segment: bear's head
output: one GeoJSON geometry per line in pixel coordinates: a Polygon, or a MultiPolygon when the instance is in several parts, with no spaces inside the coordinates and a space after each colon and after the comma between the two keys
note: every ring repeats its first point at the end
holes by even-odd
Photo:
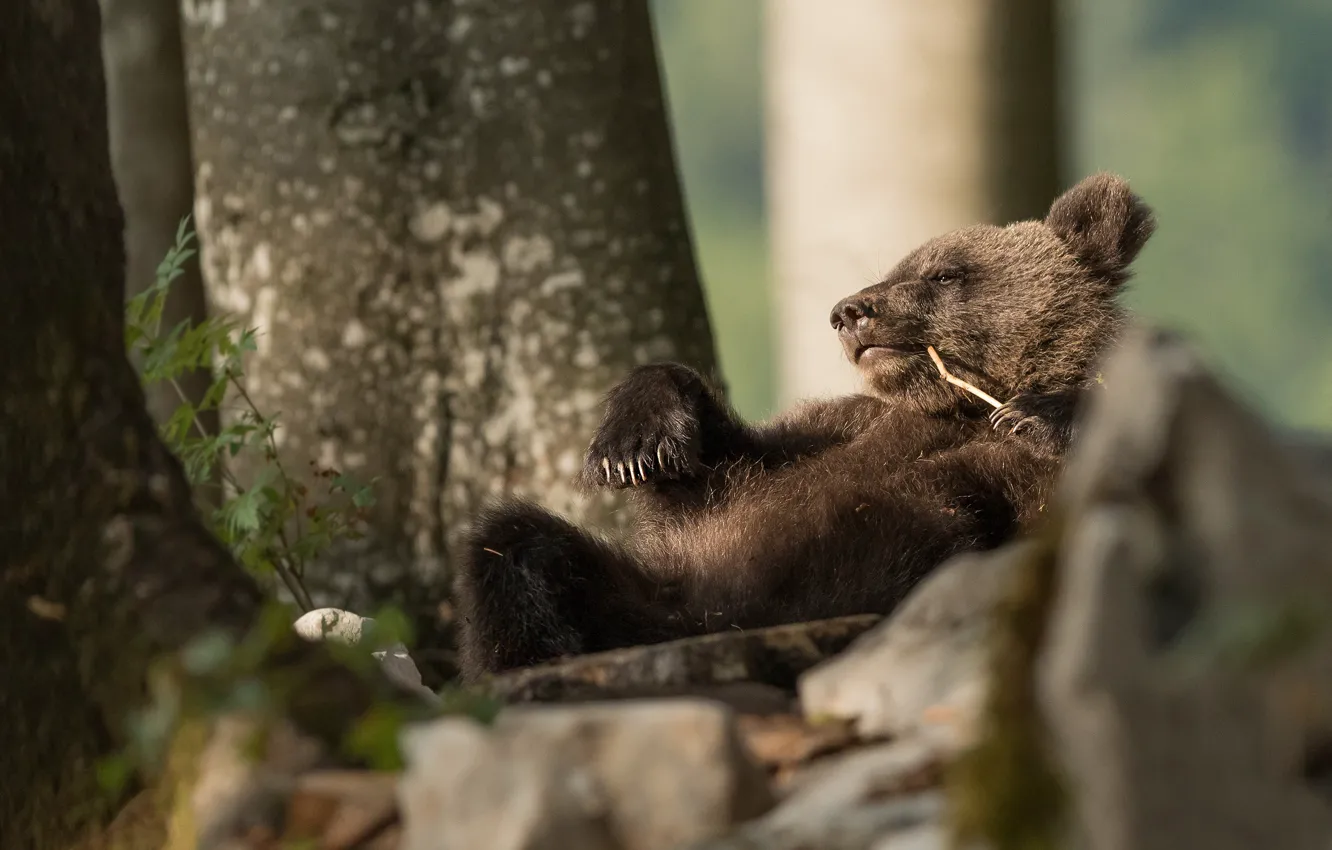
{"type": "Polygon", "coordinates": [[[1045,218],[1000,226],[976,225],[937,237],[907,255],[882,281],[840,301],[829,317],[847,354],[873,392],[936,410],[955,406],[970,398],[945,384],[925,349],[932,344],[950,371],[1003,402],[1022,392],[1054,392],[1083,385],[1093,364],[1118,335],[1125,318],[1116,298],[1130,274],[1129,267],[1155,229],[1154,214],[1121,177],[1104,173],[1087,177],[1055,200],[1045,218]]]}

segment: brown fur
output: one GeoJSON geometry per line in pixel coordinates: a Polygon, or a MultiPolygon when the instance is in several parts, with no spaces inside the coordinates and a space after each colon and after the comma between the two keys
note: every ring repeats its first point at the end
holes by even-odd
{"type": "Polygon", "coordinates": [[[919,580],[956,552],[995,547],[1028,527],[1038,516],[1070,439],[1079,396],[1092,381],[1094,363],[1120,332],[1124,316],[1115,302],[1131,263],[1155,228],[1151,210],[1116,176],[1098,173],[1057,198],[1045,220],[965,228],[932,240],[904,258],[884,280],[838,303],[829,318],[848,356],[865,378],[868,393],[804,403],[764,424],[744,424],[694,370],[674,363],[637,367],[607,395],[605,417],[589,448],[583,479],[590,486],[630,487],[641,519],[623,544],[604,540],[530,503],[508,499],[475,518],[457,583],[463,672],[466,678],[573,654],[732,628],[747,628],[855,613],[888,613],[919,580]],[[997,412],[942,380],[924,349],[932,343],[953,372],[1007,403],[997,412]]]}

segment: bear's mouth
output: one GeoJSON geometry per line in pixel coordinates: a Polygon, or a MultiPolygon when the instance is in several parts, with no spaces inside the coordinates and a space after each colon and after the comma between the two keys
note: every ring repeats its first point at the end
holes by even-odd
{"type": "Polygon", "coordinates": [[[858,364],[864,359],[869,360],[925,353],[925,346],[902,343],[890,344],[884,343],[858,345],[854,351],[854,362],[858,364]]]}

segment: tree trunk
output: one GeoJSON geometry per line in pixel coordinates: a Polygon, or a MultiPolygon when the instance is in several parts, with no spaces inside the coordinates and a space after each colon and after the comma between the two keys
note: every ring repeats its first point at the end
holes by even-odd
{"type": "Polygon", "coordinates": [[[920,242],[954,228],[984,221],[999,223],[1042,215],[1060,188],[1062,156],[1056,62],[1056,14],[1053,0],[841,0],[833,5],[787,0],[767,0],[768,173],[775,288],[781,344],[779,392],[783,404],[807,396],[853,391],[856,378],[825,322],[834,302],[873,282],[920,242]]]}
{"type": "Polygon", "coordinates": [[[714,350],[682,205],[646,0],[464,0],[440,4],[315,0],[244,4],[189,0],[186,19],[205,268],[215,305],[243,313],[263,334],[247,369],[248,389],[261,407],[282,413],[281,445],[293,468],[314,460],[364,477],[381,476],[370,544],[327,565],[346,595],[317,594],[324,602],[358,607],[394,600],[430,623],[444,594],[451,543],[483,499],[508,491],[533,496],[555,510],[605,523],[619,519],[612,499],[576,500],[571,484],[599,415],[600,395],[633,364],[669,357],[714,372],[714,350]]]}
{"type": "Polygon", "coordinates": [[[244,628],[261,602],[256,586],[205,531],[196,518],[180,466],[159,441],[134,371],[125,356],[123,337],[124,262],[122,223],[109,161],[98,9],[94,0],[0,3],[0,249],[5,277],[0,296],[0,531],[0,743],[5,781],[0,782],[0,848],[58,848],[104,819],[116,802],[98,791],[93,764],[140,696],[148,657],[181,643],[205,624],[244,628]]]}
{"type": "MultiPolygon", "coordinates": [[[[157,267],[173,244],[179,221],[194,210],[194,172],[191,154],[188,105],[178,0],[101,0],[111,159],[121,204],[125,212],[126,282],[131,296],[153,283],[157,267]]],[[[162,317],[163,328],[170,328],[186,318],[197,324],[207,317],[207,303],[197,256],[183,263],[183,275],[173,283],[162,317]]],[[[148,389],[148,408],[158,422],[165,422],[182,402],[176,388],[164,382],[148,389]]],[[[188,400],[197,407],[212,379],[205,369],[183,375],[176,383],[188,400]]],[[[217,433],[218,417],[213,409],[198,412],[199,424],[210,433],[217,433]]],[[[209,487],[199,494],[215,507],[218,491],[209,487]]]]}

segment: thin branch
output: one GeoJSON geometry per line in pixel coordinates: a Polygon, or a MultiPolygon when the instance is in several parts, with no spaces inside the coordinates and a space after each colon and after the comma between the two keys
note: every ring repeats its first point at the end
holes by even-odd
{"type": "Polygon", "coordinates": [[[951,374],[948,370],[934,347],[931,345],[927,347],[927,351],[943,379],[949,383],[962,389],[981,399],[996,409],[1002,406],[1001,402],[968,382],[951,374]]]}
{"type": "Polygon", "coordinates": [[[194,411],[191,417],[192,423],[202,439],[207,440],[210,436],[199,421],[197,417],[197,409],[187,395],[177,380],[173,377],[166,378],[170,385],[175,391],[182,403],[189,405],[194,411]]]}
{"type": "MultiPolygon", "coordinates": [[[[265,421],[257,406],[242,384],[237,379],[234,373],[228,372],[227,376],[229,381],[256,417],[261,421],[265,421]]],[[[273,463],[284,480],[288,482],[295,480],[288,476],[280,460],[272,427],[265,427],[266,436],[273,459],[273,463]]],[[[296,527],[296,533],[298,540],[304,537],[303,525],[300,511],[298,510],[293,513],[296,527]]]]}
{"type": "MultiPolygon", "coordinates": [[[[314,604],[302,582],[290,565],[285,563],[285,558],[281,554],[273,552],[270,547],[269,553],[276,572],[295,600],[305,613],[314,610],[314,604]]],[[[281,529],[277,532],[284,547],[289,546],[281,529]]]]}
{"type": "MultiPolygon", "coordinates": [[[[303,564],[296,566],[298,558],[293,555],[291,564],[282,556],[273,556],[273,563],[278,574],[301,606],[307,611],[313,610],[313,602],[303,584],[303,564]]],[[[233,373],[227,372],[227,379],[257,418],[264,421],[256,404],[233,373]]],[[[285,482],[291,482],[278,456],[278,451],[272,429],[266,428],[266,436],[274,465],[285,482]]],[[[294,552],[283,529],[280,525],[277,530],[278,538],[288,553],[294,552]]],[[[300,513],[298,509],[294,514],[297,539],[302,539],[304,535],[300,513]]],[[[284,496],[288,494],[284,484],[284,496]]]]}
{"type": "MultiPolygon", "coordinates": [[[[229,484],[239,494],[243,494],[245,490],[224,464],[218,464],[216,468],[223,479],[221,483],[201,482],[199,486],[215,487],[222,488],[229,484]]],[[[191,404],[183,389],[174,378],[167,378],[168,382],[175,390],[181,401],[186,404],[191,404]]],[[[202,439],[206,440],[210,439],[210,435],[206,432],[198,418],[197,419],[197,409],[192,418],[192,423],[202,439]]]]}

